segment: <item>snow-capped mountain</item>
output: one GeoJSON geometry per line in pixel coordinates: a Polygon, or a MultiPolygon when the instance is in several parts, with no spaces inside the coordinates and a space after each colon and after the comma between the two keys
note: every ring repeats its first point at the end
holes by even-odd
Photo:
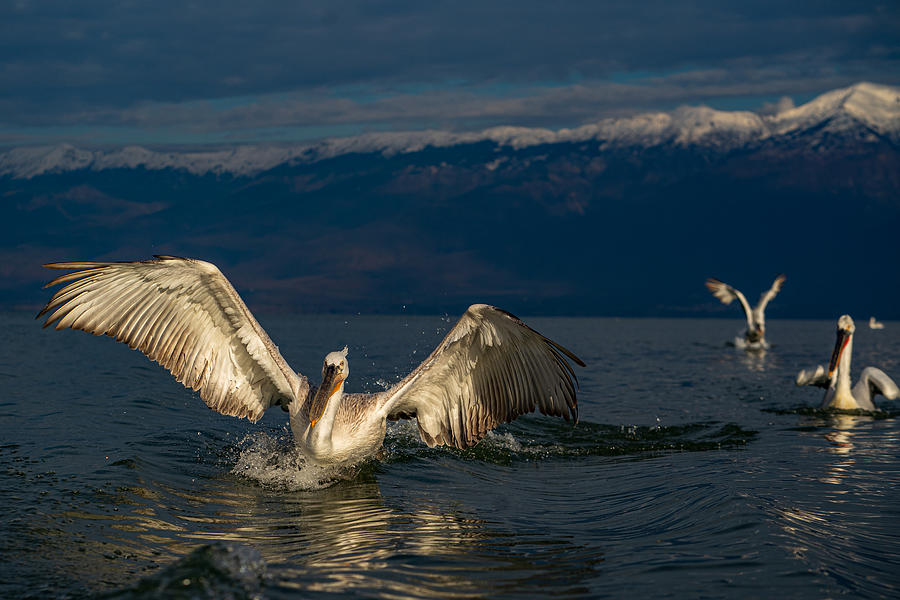
{"type": "Polygon", "coordinates": [[[767,124],[771,135],[790,135],[822,127],[828,128],[832,132],[849,131],[864,128],[873,133],[896,141],[900,132],[900,88],[863,83],[851,87],[828,92],[799,107],[779,113],[767,119],[767,124]]]}
{"type": "Polygon", "coordinates": [[[245,146],[181,152],[160,152],[138,147],[96,152],[71,146],[15,149],[0,155],[1,257],[5,268],[0,288],[7,304],[36,305],[44,275],[38,264],[85,258],[125,260],[156,253],[198,256],[222,265],[250,291],[250,302],[277,310],[367,310],[391,312],[415,299],[420,310],[455,311],[475,299],[533,311],[642,315],[707,315],[712,303],[701,281],[717,275],[734,282],[769,281],[775,272],[788,272],[790,286],[776,306],[783,316],[832,318],[842,312],[896,316],[900,282],[884,276],[900,224],[900,95],[897,88],[860,84],[769,115],[692,107],[558,130],[500,127],[473,133],[427,132],[374,134],[293,146],[245,146]],[[839,272],[845,284],[820,291],[839,272]],[[864,294],[874,280],[884,285],[879,294],[864,294]]]}
{"type": "Polygon", "coordinates": [[[109,169],[183,170],[196,175],[216,175],[251,176],[283,164],[309,163],[350,153],[380,153],[387,156],[420,151],[428,147],[443,148],[487,141],[516,150],[544,144],[593,141],[603,150],[627,147],[702,147],[722,152],[806,136],[805,146],[817,147],[826,136],[843,136],[863,142],[880,139],[900,144],[900,88],[860,82],[851,87],[828,92],[801,106],[770,115],[761,115],[747,111],[720,111],[705,106],[680,108],[672,112],[649,113],[627,118],[607,119],[575,128],[555,130],[518,127],[496,127],[477,132],[457,133],[433,130],[409,132],[372,133],[354,137],[325,139],[319,142],[293,145],[247,145],[211,150],[161,152],[133,146],[112,150],[87,150],[64,144],[53,146],[15,148],[0,154],[0,175],[26,179],[41,175],[87,169],[97,171],[109,169]]]}

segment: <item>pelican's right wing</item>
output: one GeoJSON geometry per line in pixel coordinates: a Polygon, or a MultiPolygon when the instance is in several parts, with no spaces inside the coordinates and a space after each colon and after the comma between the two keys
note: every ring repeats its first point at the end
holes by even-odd
{"type": "Polygon", "coordinates": [[[275,404],[287,405],[293,398],[304,400],[309,383],[290,368],[229,282],[216,266],[203,261],[158,255],[155,260],[127,262],[86,262],[52,263],[44,266],[53,269],[79,269],[50,281],[45,287],[68,283],[57,291],[37,317],[52,311],[43,327],[56,323],[56,329],[70,328],[113,337],[140,351],[169,370],[180,383],[197,391],[209,407],[223,414],[258,420],[266,409],[275,404]]]}
{"type": "Polygon", "coordinates": [[[786,278],[785,274],[779,274],[775,279],[770,289],[762,294],[758,303],[756,309],[760,315],[763,315],[765,308],[769,301],[775,297],[781,289],[782,285],[786,278]]]}
{"type": "Polygon", "coordinates": [[[795,383],[798,386],[813,386],[825,388],[827,389],[830,384],[830,380],[825,369],[822,365],[818,365],[815,369],[805,369],[800,371],[796,376],[795,383]]]}
{"type": "Polygon", "coordinates": [[[421,438],[430,446],[443,444],[463,448],[475,445],[491,428],[537,409],[544,414],[577,420],[576,379],[567,358],[582,366],[583,362],[571,352],[533,330],[511,314],[491,306],[481,304],[471,306],[427,359],[402,381],[384,393],[384,407],[390,419],[416,417],[421,438]]]}
{"type": "Polygon", "coordinates": [[[715,278],[708,278],[705,283],[708,290],[724,304],[727,305],[736,299],[740,302],[748,322],[748,326],[752,325],[752,315],[751,308],[744,295],[740,291],[725,283],[715,278]]]}

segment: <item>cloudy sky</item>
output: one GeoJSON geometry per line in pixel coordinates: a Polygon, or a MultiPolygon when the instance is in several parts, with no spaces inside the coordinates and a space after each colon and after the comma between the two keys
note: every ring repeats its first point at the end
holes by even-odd
{"type": "Polygon", "coordinates": [[[340,0],[292,2],[184,1],[0,0],[0,146],[69,142],[81,145],[149,144],[162,145],[306,140],[374,131],[427,129],[472,130],[497,125],[572,127],[601,118],[699,104],[725,109],[770,110],[779,103],[802,102],[825,91],[863,81],[900,85],[900,4],[895,0],[783,0],[607,1],[536,2],[531,0],[427,1],[340,0]]]}

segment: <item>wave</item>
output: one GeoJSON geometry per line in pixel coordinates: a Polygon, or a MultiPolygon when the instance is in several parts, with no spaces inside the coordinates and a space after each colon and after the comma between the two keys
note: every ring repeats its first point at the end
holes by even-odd
{"type": "Polygon", "coordinates": [[[156,574],[143,578],[135,585],[101,596],[109,599],[178,598],[207,599],[228,598],[259,598],[266,578],[266,564],[259,552],[251,547],[235,543],[216,542],[199,548],[156,574]]]}
{"type": "Polygon", "coordinates": [[[846,416],[859,416],[870,417],[875,420],[879,420],[900,417],[900,410],[894,409],[877,409],[872,411],[860,409],[839,409],[831,408],[825,409],[804,405],[791,408],[776,408],[760,409],[764,412],[780,415],[797,415],[817,417],[827,420],[843,415],[846,416]]]}
{"type": "Polygon", "coordinates": [[[374,475],[380,463],[389,464],[446,456],[461,460],[506,465],[519,462],[599,456],[647,458],[673,452],[696,452],[743,447],[758,434],[733,423],[706,422],[669,426],[606,425],[584,422],[575,425],[545,421],[539,418],[526,418],[488,434],[479,444],[466,450],[444,447],[429,448],[420,440],[416,424],[410,421],[389,424],[382,455],[351,467],[323,467],[308,463],[294,443],[289,430],[273,436],[263,432],[248,434],[237,447],[237,457],[231,472],[265,487],[282,491],[318,490],[339,482],[374,475]]]}
{"type": "Polygon", "coordinates": [[[477,446],[464,450],[442,447],[428,450],[420,441],[414,425],[408,422],[400,432],[395,429],[385,440],[388,460],[436,452],[448,452],[462,459],[504,464],[522,460],[572,458],[590,456],[654,455],[676,451],[704,451],[743,446],[753,439],[757,432],[744,429],[732,423],[705,422],[671,426],[605,425],[581,421],[575,426],[561,422],[550,422],[537,418],[525,418],[498,431],[491,431],[477,446]]]}

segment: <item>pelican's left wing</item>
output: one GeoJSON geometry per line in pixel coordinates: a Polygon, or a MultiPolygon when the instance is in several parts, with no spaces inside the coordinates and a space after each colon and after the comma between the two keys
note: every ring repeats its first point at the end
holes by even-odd
{"type": "Polygon", "coordinates": [[[880,369],[870,366],[863,369],[860,378],[853,390],[855,396],[862,396],[857,393],[856,387],[868,388],[869,397],[873,397],[879,394],[890,400],[900,397],[900,390],[894,380],[880,369]]]}
{"type": "Polygon", "coordinates": [[[476,444],[491,428],[537,409],[544,414],[577,420],[576,379],[568,359],[583,367],[583,362],[571,352],[535,331],[511,314],[491,306],[481,304],[471,306],[427,359],[402,381],[384,393],[384,408],[391,419],[416,417],[421,438],[430,446],[444,444],[464,449],[476,444]]]}
{"type": "Polygon", "coordinates": [[[799,372],[796,377],[795,382],[796,386],[813,386],[817,387],[828,388],[830,384],[830,380],[825,369],[822,365],[818,365],[815,369],[804,369],[799,372]]]}
{"type": "Polygon", "coordinates": [[[69,328],[110,336],[140,351],[169,370],[179,383],[200,392],[201,397],[210,408],[224,414],[258,420],[266,409],[275,404],[286,406],[293,400],[305,401],[308,382],[288,366],[275,346],[228,281],[215,265],[203,261],[159,255],[155,260],[127,262],[75,262],[46,264],[50,269],[78,269],[50,281],[45,287],[66,283],[50,300],[37,317],[50,313],[44,326],[56,323],[56,329],[69,328]]]}

